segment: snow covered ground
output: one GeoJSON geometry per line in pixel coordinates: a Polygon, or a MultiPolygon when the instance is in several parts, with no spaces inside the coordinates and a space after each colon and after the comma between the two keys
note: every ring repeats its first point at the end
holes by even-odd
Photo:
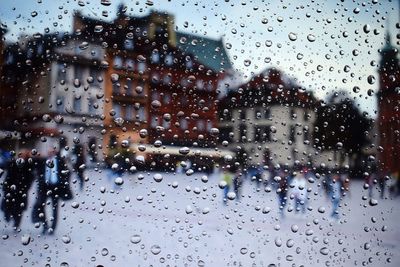
{"type": "MultiPolygon", "coordinates": [[[[331,204],[318,185],[318,181],[309,185],[312,189],[306,215],[286,211],[285,219],[279,216],[276,194],[259,189],[249,181],[245,181],[240,201],[229,200],[226,206],[222,200],[222,190],[218,187],[219,175],[210,175],[207,184],[201,180],[202,174],[191,175],[162,173],[162,182],[155,182],[154,173],[140,173],[123,176],[124,184],[120,187],[115,185],[112,178],[108,178],[108,171],[86,171],[89,181],[81,193],[78,189],[78,184],[74,184],[75,197],[61,208],[59,224],[54,235],[44,235],[29,221],[36,187],[32,189],[30,207],[24,215],[21,232],[16,232],[1,217],[0,266],[175,266],[362,266],[400,266],[399,248],[400,244],[400,210],[398,206],[400,198],[379,200],[377,205],[371,206],[368,197],[363,201],[362,196],[367,194],[360,181],[353,181],[351,191],[341,204],[339,221],[330,219],[331,204]]],[[[293,204],[285,207],[291,211],[293,204]]]]}

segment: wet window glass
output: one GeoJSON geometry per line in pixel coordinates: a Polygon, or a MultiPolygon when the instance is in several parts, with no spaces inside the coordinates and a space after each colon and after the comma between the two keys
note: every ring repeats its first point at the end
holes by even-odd
{"type": "Polygon", "coordinates": [[[0,266],[263,266],[267,267],[288,266],[400,266],[399,202],[400,198],[400,4],[395,0],[336,1],[238,1],[234,0],[210,1],[99,0],[95,1],[2,0],[0,11],[0,266]]]}

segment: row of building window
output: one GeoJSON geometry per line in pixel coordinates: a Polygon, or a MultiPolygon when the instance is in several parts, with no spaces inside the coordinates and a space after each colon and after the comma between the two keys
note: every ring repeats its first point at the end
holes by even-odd
{"type": "MultiPolygon", "coordinates": [[[[171,75],[164,75],[162,79],[161,80],[159,74],[154,74],[151,76],[151,80],[153,84],[159,84],[160,82],[165,85],[171,85],[172,81],[172,79],[171,75]]],[[[202,90],[212,91],[213,89],[213,85],[211,81],[207,82],[206,82],[201,79],[197,79],[196,82],[196,88],[202,90]]],[[[188,79],[184,77],[181,81],[181,85],[184,86],[188,86],[189,84],[188,79]]],[[[113,87],[115,88],[115,92],[119,91],[118,87],[121,87],[121,81],[119,82],[114,84],[113,87]]],[[[124,86],[128,86],[129,88],[131,85],[131,81],[132,81],[129,77],[126,81],[124,86]]],[[[137,81],[138,85],[143,87],[144,86],[144,82],[143,80],[139,80],[140,81],[137,81]]]]}
{"type": "MultiPolygon", "coordinates": [[[[77,65],[69,66],[65,63],[59,62],[61,63],[57,63],[57,77],[56,82],[59,83],[63,80],[63,83],[72,82],[76,79],[82,84],[87,82],[94,86],[99,86],[103,79],[103,72],[99,69],[94,67],[90,67],[85,65],[77,65]]],[[[125,83],[121,86],[121,81],[113,85],[114,92],[119,93],[123,93],[119,90],[122,86],[127,87],[127,93],[128,95],[131,91],[134,95],[132,88],[134,82],[128,78],[125,83]]],[[[212,81],[205,81],[201,79],[196,79],[196,88],[202,90],[212,91],[214,87],[212,81]]],[[[170,85],[172,81],[171,75],[164,75],[161,81],[163,84],[170,85]]],[[[152,83],[160,83],[160,78],[158,74],[152,74],[152,83]]],[[[187,77],[183,77],[181,81],[181,86],[188,86],[189,82],[187,77]]],[[[139,62],[139,71],[144,71],[147,65],[143,62],[139,62]]],[[[136,81],[136,86],[144,87],[144,82],[145,81],[141,80],[136,81]]],[[[115,57],[116,60],[121,57],[115,57]]],[[[133,71],[133,65],[131,65],[132,69],[133,71]]]]}
{"type": "Polygon", "coordinates": [[[102,71],[99,69],[94,67],[90,67],[85,65],[80,65],[76,64],[72,66],[69,66],[65,63],[57,63],[57,71],[56,76],[57,74],[56,82],[59,83],[62,81],[66,82],[71,81],[78,79],[81,84],[88,80],[90,76],[90,84],[97,86],[103,81],[102,75],[102,71]]]}
{"type": "Polygon", "coordinates": [[[140,95],[142,94],[141,92],[136,90],[136,87],[140,87],[142,91],[143,90],[145,89],[145,82],[142,80],[136,80],[129,78],[128,78],[115,83],[113,83],[113,93],[116,94],[124,94],[132,96],[140,95]]]}
{"type": "Polygon", "coordinates": [[[138,121],[143,121],[146,119],[144,107],[142,106],[141,105],[138,109],[134,104],[121,104],[113,102],[113,107],[112,107],[115,113],[114,117],[117,118],[122,118],[127,121],[135,121],[140,120],[138,121]]]}
{"type": "Polygon", "coordinates": [[[86,98],[82,98],[82,96],[73,96],[72,99],[67,99],[65,95],[61,94],[56,97],[56,102],[55,104],[57,112],[61,113],[65,113],[66,112],[66,108],[68,107],[72,108],[75,114],[82,114],[86,113],[91,114],[96,114],[98,115],[102,113],[97,102],[96,101],[95,97],[91,96],[86,98]]]}
{"type": "Polygon", "coordinates": [[[146,64],[147,63],[142,61],[131,59],[123,59],[123,58],[119,56],[115,56],[113,62],[113,67],[116,69],[125,69],[130,71],[134,71],[136,70],[140,72],[144,72],[145,71],[147,66],[146,64]]]}
{"type": "MultiPolygon", "coordinates": [[[[165,55],[161,56],[160,57],[160,53],[157,51],[153,51],[151,55],[151,63],[155,64],[159,64],[161,61],[162,58],[164,63],[164,64],[168,66],[172,66],[175,62],[174,61],[174,57],[172,53],[169,53],[165,55]]],[[[188,70],[189,69],[193,68],[193,62],[192,60],[188,55],[185,59],[185,66],[188,70]]]]}
{"type": "MultiPolygon", "coordinates": [[[[261,142],[268,142],[272,141],[272,137],[271,126],[256,126],[258,127],[254,127],[254,141],[261,142]]],[[[297,135],[303,135],[303,137],[304,141],[309,140],[309,132],[308,130],[296,131],[296,126],[292,125],[289,130],[288,137],[290,142],[296,142],[296,139],[297,135]]],[[[242,124],[240,125],[239,126],[239,141],[243,142],[247,141],[247,126],[243,124],[242,124]]],[[[226,135],[227,140],[231,142],[231,138],[226,135]]]]}
{"type": "MultiPolygon", "coordinates": [[[[152,100],[157,100],[161,102],[163,104],[168,105],[166,104],[171,104],[171,94],[166,92],[165,93],[161,93],[156,91],[153,91],[151,97],[152,95],[152,100]]],[[[185,107],[190,104],[194,104],[189,102],[189,97],[184,95],[182,96],[174,97],[175,101],[178,101],[175,103],[174,101],[174,105],[180,105],[185,107]]],[[[202,104],[206,107],[212,107],[213,105],[213,101],[210,99],[205,99],[204,104],[202,104]]]]}
{"type": "MultiPolygon", "coordinates": [[[[254,118],[257,119],[263,119],[261,118],[267,119],[271,118],[271,111],[269,108],[265,108],[263,109],[255,109],[254,112],[254,118]]],[[[244,120],[246,119],[248,114],[247,114],[246,110],[238,110],[239,115],[239,119],[244,120]]],[[[232,113],[228,112],[226,114],[225,112],[223,118],[226,120],[231,120],[232,118],[232,113]]],[[[311,114],[310,114],[306,112],[304,114],[303,112],[303,117],[304,121],[309,121],[310,117],[311,119],[311,114]]],[[[297,117],[297,115],[293,108],[290,112],[290,116],[292,119],[296,119],[297,117]]]]}
{"type": "MultiPolygon", "coordinates": [[[[171,127],[171,123],[173,123],[174,122],[164,120],[161,116],[153,115],[151,119],[150,125],[152,128],[156,128],[157,126],[161,126],[165,128],[165,129],[169,129],[171,127]]],[[[207,131],[205,130],[210,131],[213,126],[212,122],[210,120],[202,119],[197,119],[192,127],[196,127],[198,131],[202,132],[207,131]]],[[[180,118],[179,121],[179,128],[183,130],[187,130],[189,128],[189,124],[188,120],[184,118],[180,118]]]]}
{"type": "MultiPolygon", "coordinates": [[[[119,56],[115,56],[113,64],[114,68],[118,69],[122,69],[123,68],[129,70],[135,70],[135,66],[137,66],[137,70],[140,71],[145,71],[146,66],[146,62],[141,61],[132,59],[131,58],[125,59],[119,56]]],[[[174,61],[174,57],[172,54],[168,54],[161,57],[159,53],[154,51],[151,55],[150,62],[153,64],[157,64],[161,63],[161,59],[163,59],[163,63],[167,66],[173,66],[175,62],[174,61]]],[[[189,69],[193,68],[193,62],[190,58],[185,60],[185,65],[186,69],[189,69]]]]}

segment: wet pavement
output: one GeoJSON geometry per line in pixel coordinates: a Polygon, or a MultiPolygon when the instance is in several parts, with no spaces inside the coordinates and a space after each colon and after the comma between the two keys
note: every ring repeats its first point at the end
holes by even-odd
{"type": "Polygon", "coordinates": [[[213,266],[400,266],[400,257],[397,252],[400,244],[400,230],[397,224],[400,219],[399,199],[378,199],[377,205],[371,206],[369,198],[361,199],[369,193],[363,189],[361,181],[352,181],[350,192],[341,203],[339,221],[330,218],[331,204],[317,181],[308,185],[311,189],[306,214],[296,213],[290,200],[283,218],[279,215],[276,194],[262,188],[256,189],[255,183],[245,180],[240,200],[228,200],[227,205],[222,202],[223,191],[217,186],[221,175],[215,174],[208,176],[208,182],[202,182],[203,173],[195,173],[189,177],[184,174],[161,173],[162,177],[145,172],[122,176],[123,184],[117,187],[108,171],[88,170],[86,174],[89,180],[81,192],[78,183],[73,184],[75,198],[62,204],[58,227],[53,235],[42,235],[42,228],[37,228],[29,221],[36,188],[31,189],[29,207],[24,216],[20,232],[16,232],[1,217],[0,221],[2,238],[0,244],[1,266],[213,266]]]}

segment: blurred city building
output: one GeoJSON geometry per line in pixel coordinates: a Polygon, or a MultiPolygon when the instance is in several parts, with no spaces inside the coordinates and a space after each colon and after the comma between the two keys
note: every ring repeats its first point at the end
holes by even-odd
{"type": "Polygon", "coordinates": [[[116,18],[109,22],[86,17],[77,11],[74,16],[72,33],[38,34],[23,38],[17,43],[8,45],[6,49],[2,83],[6,89],[1,92],[3,116],[6,122],[1,127],[17,131],[22,135],[16,145],[6,138],[5,143],[12,149],[19,145],[45,151],[61,138],[70,147],[75,143],[85,143],[93,158],[102,158],[118,151],[114,148],[128,148],[134,155],[143,155],[149,162],[174,162],[183,156],[179,149],[183,146],[196,147],[196,158],[193,150],[188,156],[199,159],[199,165],[205,158],[223,156],[219,152],[215,154],[216,136],[211,130],[217,126],[218,118],[217,111],[219,88],[227,86],[227,81],[234,72],[222,41],[176,31],[173,15],[153,11],[142,17],[132,17],[125,14],[126,9],[121,4],[116,18]]]}
{"type": "Polygon", "coordinates": [[[0,20],[0,74],[4,63],[4,54],[5,40],[4,36],[7,32],[7,30],[2,24],[0,20]]]}
{"type": "Polygon", "coordinates": [[[15,91],[11,87],[7,85],[7,79],[10,79],[5,75],[4,66],[11,63],[11,58],[6,57],[6,45],[4,36],[7,32],[7,30],[0,21],[0,122],[0,146],[6,146],[6,144],[12,142],[17,143],[19,135],[12,126],[11,120],[8,119],[12,113],[11,106],[15,105],[15,91]]]}
{"type": "Polygon", "coordinates": [[[227,143],[229,147],[237,153],[240,162],[246,162],[251,165],[260,165],[279,164],[289,166],[296,164],[311,164],[315,153],[313,146],[313,136],[314,122],[316,117],[315,109],[318,102],[312,94],[302,88],[276,68],[270,68],[256,76],[246,83],[240,86],[238,90],[231,91],[226,98],[221,101],[220,110],[220,141],[227,143]]]}
{"type": "Polygon", "coordinates": [[[367,158],[373,155],[374,149],[370,146],[374,139],[374,130],[370,116],[365,112],[361,112],[356,103],[355,98],[350,95],[347,90],[338,90],[331,93],[317,108],[317,119],[315,123],[314,138],[314,145],[319,152],[318,157],[325,166],[329,168],[351,168],[355,173],[362,174],[367,162],[367,158]]]}
{"type": "MultiPolygon", "coordinates": [[[[103,76],[103,70],[100,64],[104,51],[96,44],[86,44],[82,47],[78,37],[73,37],[66,34],[62,36],[55,34],[38,34],[17,44],[12,44],[6,49],[3,81],[6,88],[2,91],[2,107],[6,112],[5,124],[22,134],[18,145],[29,148],[34,148],[41,152],[47,152],[52,146],[59,146],[58,142],[61,138],[69,147],[81,142],[91,146],[96,144],[96,140],[102,127],[101,115],[103,114],[102,102],[98,101],[103,95],[99,82],[103,76]]],[[[93,159],[96,154],[92,153],[93,159]]]]}
{"type": "Polygon", "coordinates": [[[132,152],[164,165],[164,161],[174,163],[179,156],[179,146],[195,146],[200,148],[215,147],[215,138],[211,134],[211,129],[217,125],[217,89],[225,78],[232,73],[232,67],[221,40],[215,40],[175,31],[174,18],[171,14],[152,12],[142,17],[132,17],[125,14],[125,8],[121,5],[114,21],[107,22],[85,17],[77,12],[74,17],[74,32],[87,41],[102,43],[106,53],[105,60],[108,66],[104,84],[104,119],[103,142],[105,155],[109,154],[109,149],[121,145],[132,148],[132,152]]]}
{"type": "Polygon", "coordinates": [[[379,131],[378,136],[379,142],[378,153],[379,167],[386,172],[399,174],[400,170],[400,113],[399,109],[400,101],[400,68],[398,56],[398,48],[392,45],[391,42],[389,33],[387,33],[385,46],[380,50],[381,56],[379,67],[379,79],[380,87],[377,95],[378,105],[378,113],[377,122],[379,131]]]}
{"type": "MultiPolygon", "coordinates": [[[[63,139],[63,145],[85,144],[91,158],[94,162],[117,155],[123,150],[128,151],[134,160],[149,166],[175,166],[176,162],[187,157],[199,167],[210,167],[224,156],[236,153],[239,161],[254,165],[277,163],[282,165],[307,164],[332,168],[350,165],[349,153],[338,152],[336,146],[316,143],[314,133],[317,117],[327,121],[326,113],[331,107],[321,109],[319,101],[308,91],[298,85],[296,81],[275,68],[267,69],[244,84],[238,85],[240,75],[233,70],[222,39],[214,39],[177,31],[171,14],[152,11],[143,17],[134,17],[126,14],[126,7],[120,4],[116,17],[110,21],[104,21],[74,12],[72,33],[36,34],[30,37],[22,37],[18,43],[8,44],[4,50],[1,80],[1,131],[0,146],[11,150],[23,146],[45,152],[63,139]]],[[[382,51],[380,103],[379,124],[381,135],[389,138],[381,138],[382,146],[385,151],[397,151],[393,144],[399,143],[394,136],[399,130],[390,118],[397,116],[396,83],[399,72],[395,49],[389,43],[382,51]]],[[[392,171],[394,164],[386,152],[381,160],[392,171]]],[[[319,131],[324,131],[326,127],[319,127],[319,131]]]]}

